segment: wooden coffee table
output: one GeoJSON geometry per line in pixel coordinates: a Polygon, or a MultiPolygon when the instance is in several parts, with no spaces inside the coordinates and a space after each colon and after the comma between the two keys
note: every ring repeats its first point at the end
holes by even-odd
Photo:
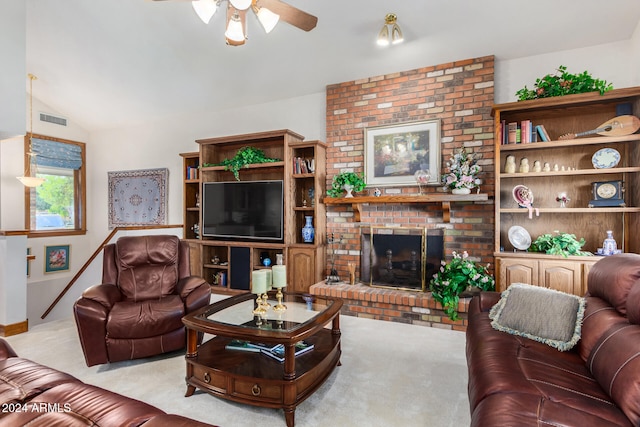
{"type": "MultiPolygon", "coordinates": [[[[336,366],[340,365],[341,348],[339,316],[343,301],[337,298],[314,296],[307,294],[285,294],[283,301],[288,310],[280,313],[268,308],[266,316],[254,316],[255,296],[251,294],[243,294],[228,298],[192,313],[182,318],[187,330],[186,379],[187,386],[186,397],[191,396],[197,388],[219,397],[256,406],[284,409],[287,427],[294,427],[294,415],[296,407],[320,387],[336,366]],[[269,344],[283,344],[285,348],[285,360],[281,363],[264,354],[237,350],[229,350],[225,348],[232,339],[269,344]],[[314,344],[314,350],[295,357],[295,344],[302,340],[314,344]],[[198,346],[198,336],[203,333],[216,336],[198,346]],[[331,328],[324,327],[331,322],[331,328]]],[[[272,307],[278,302],[270,295],[269,303],[272,307]]]]}

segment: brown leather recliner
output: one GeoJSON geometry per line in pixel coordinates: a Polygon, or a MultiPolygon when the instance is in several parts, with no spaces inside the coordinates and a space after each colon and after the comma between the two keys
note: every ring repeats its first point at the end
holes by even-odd
{"type": "Polygon", "coordinates": [[[187,243],[172,235],[153,235],[149,236],[128,236],[119,238],[116,243],[105,246],[104,253],[102,283],[87,289],[74,305],[74,315],[87,366],[147,357],[184,348],[186,344],[186,331],[181,319],[186,314],[210,304],[210,285],[202,278],[190,275],[189,248],[187,243]]]}

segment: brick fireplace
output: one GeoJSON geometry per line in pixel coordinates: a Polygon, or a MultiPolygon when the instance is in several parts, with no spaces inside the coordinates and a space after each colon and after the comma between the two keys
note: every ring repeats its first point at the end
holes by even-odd
{"type": "MultiPolygon", "coordinates": [[[[370,226],[417,227],[440,231],[443,235],[443,251],[445,259],[450,258],[453,251],[467,251],[473,259],[493,265],[494,217],[493,197],[494,193],[493,124],[491,113],[494,97],[494,57],[487,56],[331,85],[327,87],[326,127],[327,131],[327,189],[335,174],[344,171],[364,172],[364,128],[426,120],[440,120],[440,143],[443,171],[445,161],[462,146],[476,154],[483,169],[481,192],[488,194],[488,202],[453,201],[446,216],[442,205],[435,203],[366,203],[359,208],[358,222],[351,205],[327,205],[327,233],[341,238],[339,244],[328,248],[327,272],[333,267],[340,278],[349,279],[348,264],[357,263],[357,272],[361,271],[361,228],[370,226]]],[[[450,322],[431,298],[431,293],[371,287],[357,276],[358,285],[318,283],[311,288],[314,293],[340,296],[345,299],[345,314],[409,323],[465,329],[467,301],[461,301],[462,320],[455,323],[450,322]]],[[[419,193],[417,184],[391,187],[379,187],[383,195],[410,195],[419,193]]],[[[443,193],[440,186],[428,186],[426,193],[443,193]]]]}

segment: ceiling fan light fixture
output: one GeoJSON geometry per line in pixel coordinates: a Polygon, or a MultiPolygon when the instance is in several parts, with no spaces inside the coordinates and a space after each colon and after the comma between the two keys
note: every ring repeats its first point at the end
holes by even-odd
{"type": "Polygon", "coordinates": [[[258,9],[255,5],[253,9],[259,21],[267,34],[270,33],[279,21],[280,17],[279,15],[275,13],[264,7],[258,9]]]}
{"type": "Polygon", "coordinates": [[[225,36],[227,39],[237,43],[244,42],[245,36],[242,23],[239,16],[237,12],[232,15],[232,16],[228,23],[227,28],[225,32],[225,36]]]}
{"type": "Polygon", "coordinates": [[[252,0],[229,0],[230,3],[235,9],[240,10],[247,10],[252,4],[252,0]]]}
{"type": "Polygon", "coordinates": [[[206,24],[208,24],[210,20],[215,13],[217,9],[217,0],[193,0],[192,5],[194,10],[197,14],[200,19],[206,24]]]}

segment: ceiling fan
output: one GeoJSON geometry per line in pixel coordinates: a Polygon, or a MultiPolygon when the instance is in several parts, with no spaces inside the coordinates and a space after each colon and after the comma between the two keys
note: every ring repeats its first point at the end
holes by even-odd
{"type": "MultiPolygon", "coordinates": [[[[244,45],[246,38],[246,18],[247,10],[252,9],[267,33],[273,30],[279,19],[305,31],[311,31],[317,24],[317,18],[280,0],[227,0],[226,23],[225,37],[227,44],[234,46],[244,45]]],[[[191,0],[194,10],[206,25],[224,0],[191,0]]],[[[167,1],[165,0],[151,0],[155,1],[167,1]]]]}

